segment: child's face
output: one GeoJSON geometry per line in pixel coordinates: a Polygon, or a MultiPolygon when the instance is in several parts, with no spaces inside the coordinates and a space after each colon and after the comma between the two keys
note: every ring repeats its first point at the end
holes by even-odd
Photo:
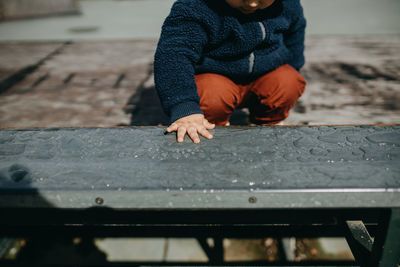
{"type": "Polygon", "coordinates": [[[245,14],[250,14],[255,12],[255,11],[267,8],[275,2],[275,0],[225,0],[230,6],[240,11],[245,14]]]}

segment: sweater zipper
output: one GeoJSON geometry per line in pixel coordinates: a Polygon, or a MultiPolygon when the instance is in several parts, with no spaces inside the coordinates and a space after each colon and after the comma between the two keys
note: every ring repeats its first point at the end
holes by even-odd
{"type": "Polygon", "coordinates": [[[261,29],[262,33],[262,41],[265,41],[266,37],[266,29],[263,23],[261,22],[259,22],[259,25],[261,29]]]}
{"type": "MultiPolygon", "coordinates": [[[[252,52],[249,57],[249,72],[250,74],[253,73],[254,69],[255,60],[255,56],[254,52],[252,52]]],[[[266,31],[265,27],[262,22],[258,22],[259,25],[262,33],[262,41],[264,41],[266,37],[266,31]]]]}
{"type": "Polygon", "coordinates": [[[249,73],[251,74],[253,72],[254,68],[255,57],[254,52],[252,52],[249,57],[249,73]]]}

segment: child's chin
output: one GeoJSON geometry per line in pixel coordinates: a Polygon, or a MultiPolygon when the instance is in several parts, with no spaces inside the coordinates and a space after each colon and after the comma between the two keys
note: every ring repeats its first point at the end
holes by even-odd
{"type": "Polygon", "coordinates": [[[248,14],[252,14],[256,12],[256,10],[251,10],[239,9],[242,13],[247,15],[248,14]]]}

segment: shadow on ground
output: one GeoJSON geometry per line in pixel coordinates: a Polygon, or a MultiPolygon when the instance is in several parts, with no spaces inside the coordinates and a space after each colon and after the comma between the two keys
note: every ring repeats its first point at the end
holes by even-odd
{"type": "MultiPolygon", "coordinates": [[[[129,112],[131,115],[131,126],[165,126],[169,125],[169,119],[163,110],[157,93],[155,88],[156,87],[152,86],[148,88],[143,87],[138,89],[138,94],[133,95],[128,102],[126,112],[129,112]]],[[[230,121],[231,125],[248,125],[248,114],[245,109],[243,110],[236,110],[232,115],[230,121]]]]}

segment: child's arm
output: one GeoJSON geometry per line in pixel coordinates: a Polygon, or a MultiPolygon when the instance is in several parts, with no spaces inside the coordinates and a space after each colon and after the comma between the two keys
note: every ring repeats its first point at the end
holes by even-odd
{"type": "Polygon", "coordinates": [[[195,64],[200,60],[203,48],[207,42],[207,35],[201,24],[201,20],[196,13],[196,10],[192,10],[181,2],[176,2],[172,8],[170,15],[165,20],[155,56],[154,67],[156,88],[165,112],[170,116],[172,124],[168,127],[167,132],[178,131],[178,142],[182,142],[186,132],[196,144],[200,141],[198,133],[209,139],[213,137],[207,130],[215,127],[205,119],[199,105],[199,98],[194,78],[195,72],[195,64]]]}
{"type": "Polygon", "coordinates": [[[303,66],[305,61],[304,56],[304,47],[305,33],[306,21],[303,14],[303,9],[299,1],[296,2],[296,7],[293,11],[294,20],[289,30],[284,37],[284,41],[286,46],[290,51],[292,56],[289,62],[290,65],[299,71],[302,66],[303,66]]]}

